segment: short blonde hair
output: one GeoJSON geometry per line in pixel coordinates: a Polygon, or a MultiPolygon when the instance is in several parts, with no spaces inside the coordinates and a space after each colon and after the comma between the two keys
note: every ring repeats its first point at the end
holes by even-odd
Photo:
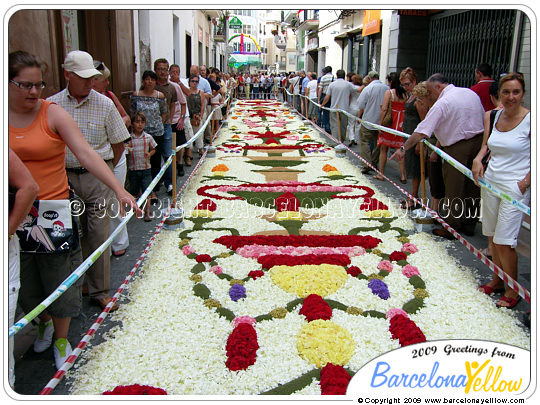
{"type": "Polygon", "coordinates": [[[429,93],[425,81],[424,81],[417,84],[412,91],[412,94],[416,96],[417,97],[427,97],[429,93]]]}

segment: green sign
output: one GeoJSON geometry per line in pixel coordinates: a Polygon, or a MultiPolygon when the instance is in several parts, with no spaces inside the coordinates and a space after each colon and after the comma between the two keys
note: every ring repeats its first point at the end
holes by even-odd
{"type": "Polygon", "coordinates": [[[229,22],[229,28],[234,28],[232,29],[240,28],[242,27],[242,23],[237,16],[234,16],[229,22]]]}

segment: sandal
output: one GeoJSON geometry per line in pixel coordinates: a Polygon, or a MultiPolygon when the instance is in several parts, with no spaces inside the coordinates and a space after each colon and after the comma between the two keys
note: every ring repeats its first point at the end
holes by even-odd
{"type": "Polygon", "coordinates": [[[152,220],[152,219],[149,215],[145,215],[144,217],[144,221],[147,222],[151,222],[152,220]]]}
{"type": "Polygon", "coordinates": [[[185,157],[185,160],[184,158],[186,166],[191,166],[192,164],[192,158],[190,157],[185,157]]]}
{"type": "Polygon", "coordinates": [[[376,175],[372,177],[375,179],[381,181],[385,181],[385,178],[383,177],[379,174],[376,175]]]}
{"type": "Polygon", "coordinates": [[[481,253],[489,259],[492,260],[492,255],[487,253],[487,248],[484,249],[483,250],[482,248],[481,253]]]}
{"type": "Polygon", "coordinates": [[[400,208],[407,210],[409,209],[413,210],[421,208],[422,206],[411,199],[405,199],[407,200],[402,200],[400,203],[400,208]]]}
{"type": "Polygon", "coordinates": [[[497,308],[504,308],[511,309],[515,307],[519,302],[521,299],[520,295],[516,298],[513,298],[505,296],[502,296],[500,300],[496,303],[497,308]]]}
{"type": "Polygon", "coordinates": [[[503,287],[492,287],[486,284],[484,285],[482,285],[477,289],[487,295],[490,295],[494,293],[501,293],[505,291],[505,288],[503,287]]]}
{"type": "Polygon", "coordinates": [[[400,182],[403,184],[407,184],[407,179],[400,179],[400,182]]]}

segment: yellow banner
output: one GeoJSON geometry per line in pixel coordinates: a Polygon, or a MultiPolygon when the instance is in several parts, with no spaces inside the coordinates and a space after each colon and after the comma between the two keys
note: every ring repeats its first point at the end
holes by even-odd
{"type": "Polygon", "coordinates": [[[363,25],[362,36],[366,36],[380,32],[380,24],[381,10],[365,10],[364,13],[363,25]]]}

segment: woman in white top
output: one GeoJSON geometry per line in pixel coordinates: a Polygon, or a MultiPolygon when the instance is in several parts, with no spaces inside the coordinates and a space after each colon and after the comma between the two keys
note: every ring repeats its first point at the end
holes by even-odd
{"type": "MultiPolygon", "coordinates": [[[[356,117],[360,111],[360,107],[358,103],[359,98],[361,93],[364,87],[363,80],[362,76],[356,74],[352,76],[351,81],[356,88],[361,90],[360,92],[350,95],[349,113],[356,117]]],[[[348,117],[347,135],[349,140],[349,146],[356,145],[359,141],[359,137],[360,123],[357,119],[352,117],[348,117]]]]}
{"type": "MultiPolygon", "coordinates": [[[[519,73],[509,73],[501,78],[499,85],[499,99],[504,109],[497,112],[491,134],[489,132],[490,125],[488,115],[483,123],[485,127],[483,145],[473,163],[473,174],[476,180],[483,176],[486,181],[516,200],[524,204],[529,204],[530,197],[530,111],[522,105],[525,89],[523,75],[519,73]],[[482,160],[490,148],[491,156],[485,174],[482,160]]],[[[483,234],[493,238],[493,261],[513,279],[517,280],[517,254],[515,249],[524,214],[509,202],[482,188],[482,221],[483,234]]],[[[495,273],[493,279],[488,283],[478,288],[488,295],[494,292],[505,292],[497,303],[497,307],[514,308],[520,300],[519,295],[509,287],[504,288],[504,283],[495,273]]]]}

